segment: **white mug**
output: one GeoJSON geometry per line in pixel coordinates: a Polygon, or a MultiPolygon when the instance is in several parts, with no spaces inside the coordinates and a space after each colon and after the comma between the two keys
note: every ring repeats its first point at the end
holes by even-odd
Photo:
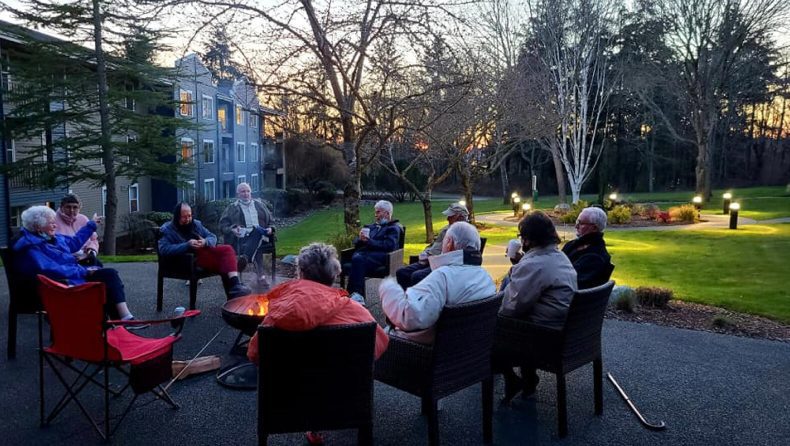
{"type": "Polygon", "coordinates": [[[360,232],[363,237],[368,238],[369,238],[370,234],[370,228],[364,227],[366,228],[362,228],[360,232]]]}

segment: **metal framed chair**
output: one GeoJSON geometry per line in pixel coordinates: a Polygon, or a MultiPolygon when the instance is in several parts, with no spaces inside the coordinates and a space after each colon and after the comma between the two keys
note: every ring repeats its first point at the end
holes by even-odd
{"type": "Polygon", "coordinates": [[[556,374],[557,392],[558,431],[560,437],[567,436],[566,374],[591,362],[593,363],[594,393],[594,406],[596,415],[603,414],[602,380],[601,331],[604,316],[614,282],[610,281],[598,287],[581,290],[575,294],[571,303],[565,325],[561,330],[549,328],[518,319],[501,316],[497,318],[494,358],[496,363],[536,368],[556,374]]]}
{"type": "Polygon", "coordinates": [[[7,354],[8,359],[14,359],[16,356],[16,344],[18,320],[18,315],[23,314],[35,314],[42,310],[41,302],[38,294],[36,281],[24,280],[13,270],[14,254],[10,247],[0,247],[0,254],[4,267],[8,285],[9,296],[7,354]]]}
{"type": "Polygon", "coordinates": [[[139,395],[150,392],[174,408],[179,407],[160,384],[172,378],[172,345],[179,340],[185,318],[199,315],[199,310],[191,310],[176,318],[153,321],[106,321],[104,312],[105,288],[103,283],[91,282],[71,287],[39,275],[39,291],[52,331],[52,343],[48,346],[44,346],[42,329],[44,312],[39,312],[39,361],[40,419],[42,427],[51,422],[73,401],[103,439],[109,440],[126,416],[139,395]],[[104,398],[104,417],[97,422],[78,397],[88,385],[96,385],[102,390],[104,398]],[[172,323],[177,330],[164,338],[145,338],[126,331],[125,325],[172,323]],[[45,362],[67,391],[46,415],[45,380],[45,362]],[[134,396],[111,430],[110,395],[118,396],[129,386],[133,390],[134,396]],[[128,378],[128,383],[119,392],[110,388],[109,373],[111,368],[116,369],[128,378]]]}
{"type": "Polygon", "coordinates": [[[358,445],[372,445],[373,403],[373,375],[375,332],[375,322],[357,324],[320,327],[313,330],[297,332],[262,326],[258,328],[259,350],[258,399],[258,443],[266,446],[269,435],[279,433],[358,428],[358,445]]]}
{"type": "Polygon", "coordinates": [[[483,439],[485,443],[491,443],[493,438],[493,378],[491,364],[491,357],[497,313],[502,299],[499,294],[479,301],[444,308],[436,325],[436,337],[433,345],[426,345],[391,336],[388,348],[375,364],[375,379],[421,398],[422,411],[428,418],[429,445],[439,445],[438,400],[478,383],[482,383],[483,439]]]}

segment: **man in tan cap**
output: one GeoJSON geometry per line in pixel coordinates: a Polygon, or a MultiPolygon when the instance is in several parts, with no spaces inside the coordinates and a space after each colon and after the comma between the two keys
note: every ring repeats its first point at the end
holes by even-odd
{"type": "Polygon", "coordinates": [[[454,223],[460,221],[468,222],[469,213],[465,205],[458,203],[454,203],[441,213],[447,217],[448,225],[442,228],[436,237],[433,244],[429,245],[419,256],[419,262],[401,268],[396,271],[397,282],[404,290],[418,283],[432,272],[428,259],[431,256],[436,256],[442,254],[442,242],[450,226],[454,223]]]}

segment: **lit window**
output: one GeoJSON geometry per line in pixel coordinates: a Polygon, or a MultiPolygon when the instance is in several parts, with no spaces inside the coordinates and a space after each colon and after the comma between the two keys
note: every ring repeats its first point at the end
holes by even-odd
{"type": "Polygon", "coordinates": [[[243,112],[242,108],[240,105],[236,105],[235,109],[236,119],[236,124],[240,126],[244,125],[243,112]]]}
{"type": "Polygon", "coordinates": [[[220,107],[217,111],[218,117],[218,121],[220,124],[222,132],[223,131],[227,131],[228,127],[227,118],[227,113],[226,108],[222,107],[220,107]]]}
{"type": "Polygon", "coordinates": [[[190,139],[181,139],[181,157],[183,161],[190,162],[194,162],[194,142],[190,139]]]}
{"type": "Polygon", "coordinates": [[[180,90],[180,106],[179,108],[181,116],[193,116],[193,104],[194,104],[192,91],[187,90],[180,90]]]}

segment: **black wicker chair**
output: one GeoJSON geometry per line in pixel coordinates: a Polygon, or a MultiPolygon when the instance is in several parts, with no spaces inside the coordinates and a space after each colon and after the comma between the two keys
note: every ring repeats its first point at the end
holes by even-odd
{"type": "Polygon", "coordinates": [[[196,304],[198,282],[200,279],[218,275],[218,273],[206,271],[198,267],[196,264],[195,256],[191,253],[175,256],[161,256],[158,249],[158,243],[163,235],[160,229],[157,228],[155,232],[157,247],[157,259],[158,263],[157,284],[157,300],[156,309],[159,313],[163,308],[163,300],[164,278],[170,278],[189,281],[189,309],[196,309],[196,304]]]}
{"type": "Polygon", "coordinates": [[[396,337],[391,337],[388,349],[376,363],[375,379],[421,398],[422,412],[428,416],[429,445],[439,445],[437,404],[439,400],[465,388],[482,382],[483,438],[485,443],[492,442],[493,380],[490,359],[497,313],[501,302],[501,296],[493,296],[486,299],[465,304],[445,307],[435,327],[436,335],[433,345],[423,345],[396,337]]]}
{"type": "Polygon", "coordinates": [[[17,319],[19,314],[35,314],[43,309],[37,290],[37,283],[33,280],[24,280],[14,273],[13,268],[14,255],[11,247],[2,247],[0,250],[0,256],[2,259],[6,275],[9,294],[8,325],[7,356],[9,360],[16,357],[17,319]]]}
{"type": "MultiPolygon", "coordinates": [[[[485,237],[481,237],[481,239],[480,254],[483,255],[487,240],[487,238],[485,237]]],[[[418,262],[419,260],[419,255],[412,255],[410,256],[409,257],[409,264],[413,264],[418,262]]]]}
{"type": "Polygon", "coordinates": [[[522,320],[501,316],[497,319],[494,353],[495,363],[535,368],[556,374],[557,392],[558,430],[560,438],[567,436],[566,374],[590,362],[593,362],[594,386],[594,399],[595,415],[603,414],[602,386],[601,328],[605,312],[614,282],[610,281],[598,287],[578,291],[573,297],[565,325],[562,330],[548,328],[522,320]]]}
{"type": "MultiPolygon", "coordinates": [[[[395,276],[396,271],[403,266],[403,262],[404,250],[406,227],[402,225],[398,243],[398,249],[390,252],[389,251],[386,264],[380,267],[375,271],[367,275],[366,278],[384,278],[390,276],[395,276]]],[[[347,283],[347,277],[350,273],[352,266],[352,258],[357,249],[348,247],[340,252],[341,271],[339,280],[342,287],[346,289],[347,283]]]]}
{"type": "Polygon", "coordinates": [[[297,332],[262,326],[258,328],[259,345],[258,406],[258,443],[266,446],[270,434],[280,433],[358,428],[358,445],[372,445],[373,401],[373,375],[375,332],[376,323],[370,323],[321,327],[313,330],[297,332]]]}

